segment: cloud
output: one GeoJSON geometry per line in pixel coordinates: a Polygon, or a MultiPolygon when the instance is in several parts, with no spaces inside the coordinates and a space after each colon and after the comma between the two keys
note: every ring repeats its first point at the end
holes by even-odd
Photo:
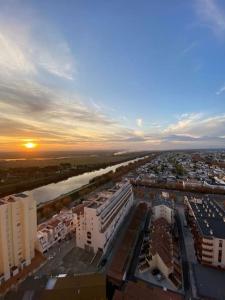
{"type": "Polygon", "coordinates": [[[204,114],[200,113],[193,113],[184,116],[174,124],[170,124],[167,128],[164,129],[163,133],[168,135],[169,134],[173,134],[178,135],[178,134],[191,136],[192,137],[200,137],[204,136],[213,137],[219,137],[224,135],[225,133],[225,116],[224,114],[215,116],[205,116],[204,114]]]}
{"type": "Polygon", "coordinates": [[[137,118],[136,120],[136,124],[138,127],[142,127],[143,125],[143,119],[141,118],[137,118]]]}
{"type": "MultiPolygon", "coordinates": [[[[183,114],[176,121],[165,128],[164,124],[152,123],[150,119],[145,121],[145,128],[149,125],[149,130],[140,130],[143,126],[143,118],[136,118],[137,130],[127,127],[121,123],[129,124],[129,120],[124,116],[120,118],[121,122],[113,119],[103,105],[99,105],[98,99],[94,100],[91,98],[87,100],[74,92],[66,92],[62,87],[65,80],[71,82],[76,76],[78,63],[72,53],[71,46],[55,28],[33,12],[24,17],[16,10],[15,16],[11,17],[12,4],[8,6],[10,14],[4,15],[1,6],[0,19],[0,144],[0,149],[14,149],[25,140],[32,139],[43,145],[47,145],[53,149],[96,148],[116,148],[120,147],[134,149],[163,149],[177,147],[207,146],[214,145],[220,146],[224,144],[225,115],[205,116],[201,113],[183,114]],[[51,82],[51,86],[46,83],[51,82]]],[[[224,31],[224,14],[218,7],[216,1],[196,0],[198,4],[198,11],[204,24],[209,25],[217,31],[224,31]]],[[[184,55],[197,46],[195,41],[182,51],[184,55]]],[[[222,87],[217,93],[220,94],[224,91],[222,87]]],[[[20,11],[25,11],[21,5],[20,11]]]]}
{"type": "Polygon", "coordinates": [[[225,30],[225,13],[219,5],[217,0],[195,0],[196,4],[196,11],[199,17],[200,17],[201,25],[206,27],[210,29],[218,36],[220,36],[224,34],[225,30]]]}
{"type": "Polygon", "coordinates": [[[183,114],[178,118],[178,122],[169,125],[164,131],[166,133],[187,133],[185,132],[197,122],[195,121],[199,121],[201,119],[202,115],[201,113],[193,113],[191,114],[183,114]]]}
{"type": "Polygon", "coordinates": [[[140,140],[140,134],[130,129],[125,128],[118,122],[114,120],[107,114],[97,110],[94,104],[91,107],[89,102],[85,102],[79,95],[69,94],[57,89],[52,89],[32,81],[24,80],[18,80],[13,82],[9,85],[7,80],[0,79],[0,121],[1,131],[0,144],[4,144],[6,140],[10,140],[13,136],[17,145],[19,140],[23,140],[31,138],[41,143],[50,144],[73,145],[80,143],[88,143],[93,145],[96,143],[114,143],[138,139],[140,140]]]}
{"type": "Polygon", "coordinates": [[[195,48],[197,47],[198,43],[196,42],[192,42],[192,43],[182,50],[181,54],[184,55],[186,55],[187,54],[195,48]]]}
{"type": "Polygon", "coordinates": [[[219,95],[223,93],[224,91],[225,93],[225,85],[221,87],[216,93],[216,95],[219,95]]]}
{"type": "Polygon", "coordinates": [[[2,13],[0,16],[0,72],[6,74],[9,76],[41,76],[42,73],[45,72],[56,77],[72,80],[76,71],[75,68],[75,63],[69,45],[59,33],[43,20],[39,22],[32,20],[26,20],[26,18],[22,21],[19,19],[14,19],[9,22],[7,17],[2,13]],[[44,29],[48,27],[48,31],[44,29]]]}

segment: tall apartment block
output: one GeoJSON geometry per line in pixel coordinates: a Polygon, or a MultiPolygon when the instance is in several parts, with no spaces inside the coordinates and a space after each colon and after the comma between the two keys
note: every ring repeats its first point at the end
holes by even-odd
{"type": "Polygon", "coordinates": [[[186,215],[192,231],[196,253],[198,259],[201,263],[206,265],[215,267],[225,269],[225,212],[215,201],[208,199],[201,199],[191,198],[185,197],[186,211],[186,215]]]}
{"type": "Polygon", "coordinates": [[[16,194],[0,199],[0,284],[18,273],[25,266],[29,265],[35,254],[35,242],[37,230],[36,202],[30,197],[25,194],[16,194]]]}
{"type": "Polygon", "coordinates": [[[97,252],[98,250],[103,253],[106,251],[108,246],[112,240],[117,230],[132,206],[133,204],[133,193],[131,184],[127,181],[116,184],[113,188],[112,188],[90,196],[87,201],[74,209],[76,226],[76,241],[78,247],[91,251],[97,252]]]}

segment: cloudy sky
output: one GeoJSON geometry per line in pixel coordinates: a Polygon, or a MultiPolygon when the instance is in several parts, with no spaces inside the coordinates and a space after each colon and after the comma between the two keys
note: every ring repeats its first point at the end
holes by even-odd
{"type": "Polygon", "coordinates": [[[120,1],[94,0],[59,1],[55,0],[41,1],[0,0],[0,151],[20,150],[26,141],[32,141],[39,144],[39,150],[104,149],[176,149],[218,147],[225,147],[225,0],[192,0],[184,1],[176,0],[138,1],[130,0],[120,1]]]}

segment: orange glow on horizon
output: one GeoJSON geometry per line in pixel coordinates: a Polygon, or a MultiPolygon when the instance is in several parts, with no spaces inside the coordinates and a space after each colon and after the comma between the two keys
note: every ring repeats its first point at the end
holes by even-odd
{"type": "Polygon", "coordinates": [[[28,142],[24,144],[24,147],[27,149],[35,149],[37,146],[37,144],[32,142],[28,142]]]}

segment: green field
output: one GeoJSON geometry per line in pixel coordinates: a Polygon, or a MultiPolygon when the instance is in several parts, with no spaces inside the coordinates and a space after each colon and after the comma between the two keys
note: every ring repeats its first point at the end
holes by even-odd
{"type": "Polygon", "coordinates": [[[106,163],[119,162],[135,158],[135,157],[144,155],[148,152],[129,152],[124,154],[118,155],[114,155],[114,151],[87,151],[85,152],[58,152],[36,153],[26,153],[26,155],[23,153],[0,153],[0,168],[6,169],[9,168],[17,168],[38,167],[42,168],[47,166],[58,165],[70,162],[71,166],[84,165],[90,165],[106,163]]]}

